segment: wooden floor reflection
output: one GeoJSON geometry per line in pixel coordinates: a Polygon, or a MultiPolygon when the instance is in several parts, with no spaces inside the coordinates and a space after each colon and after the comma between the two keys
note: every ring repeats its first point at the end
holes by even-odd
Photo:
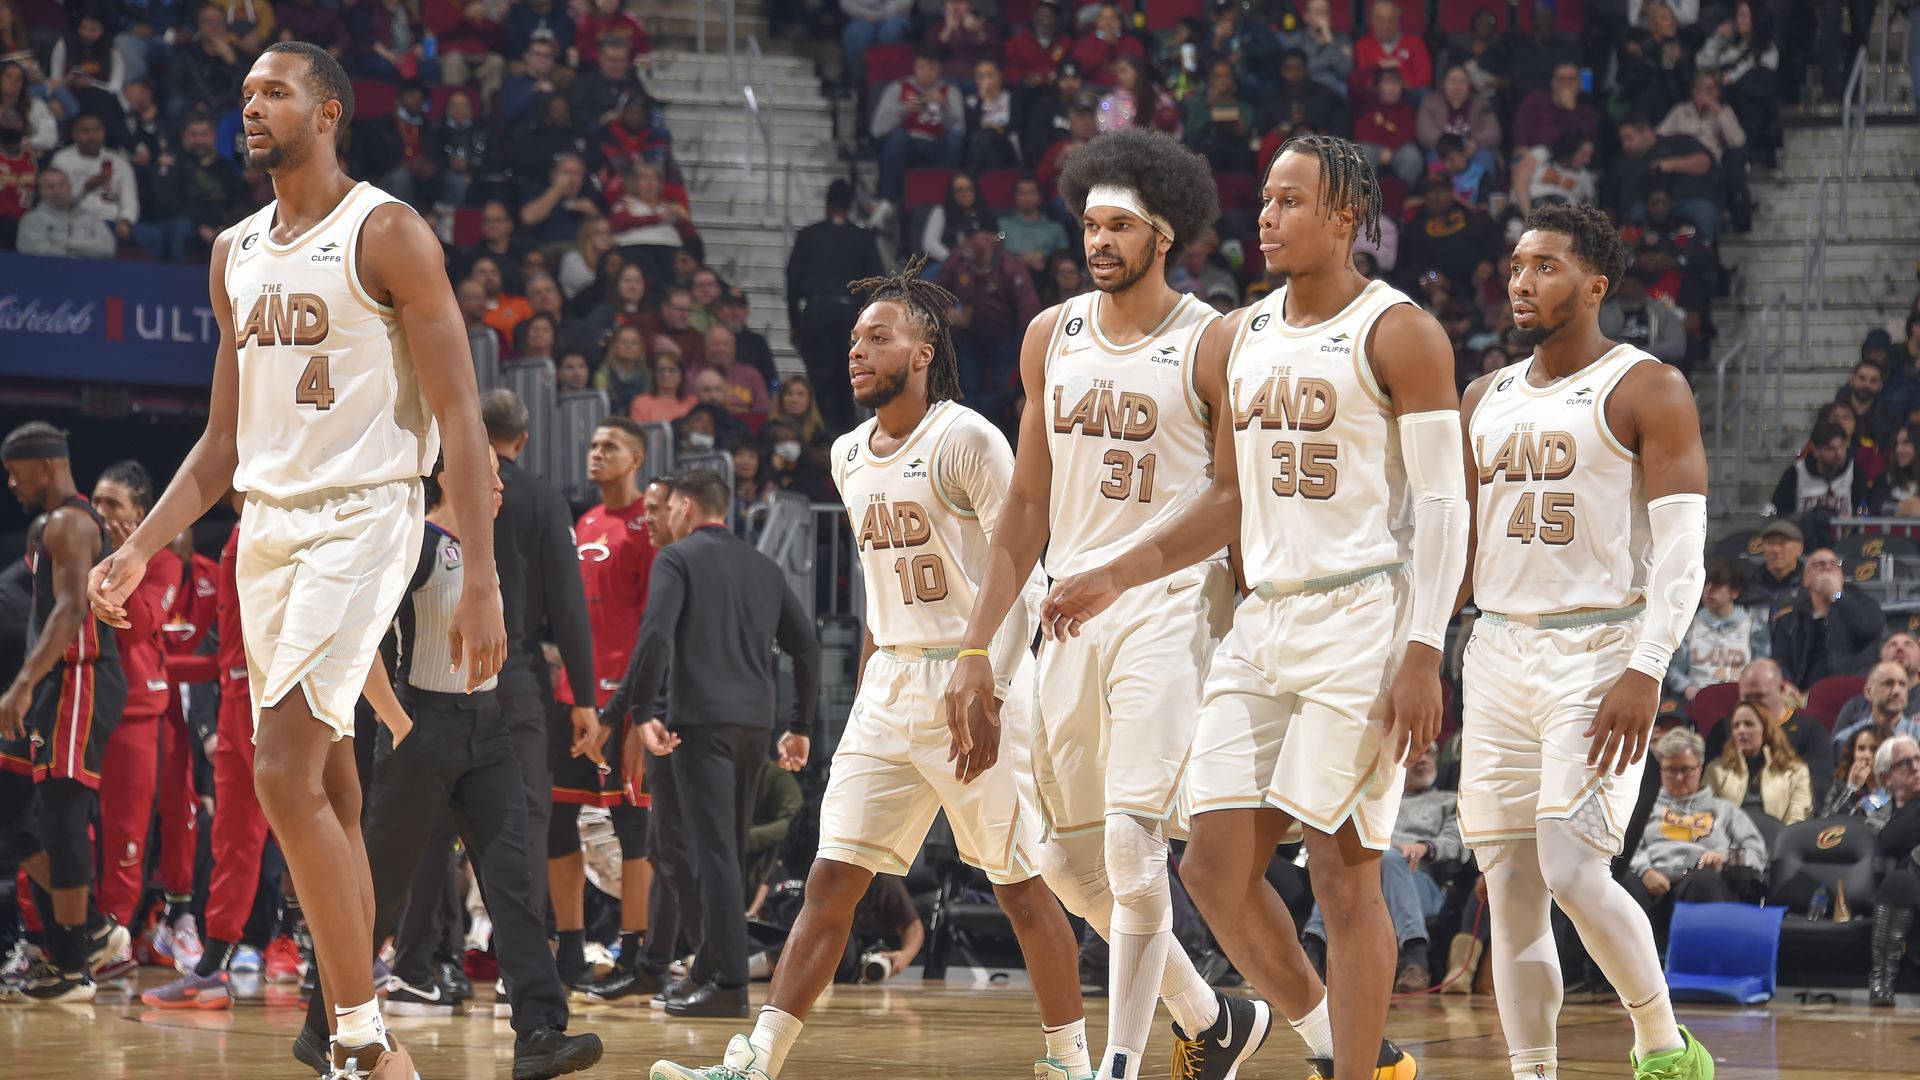
{"type": "MultiPolygon", "coordinates": [[[[93,1007],[0,1006],[0,1075],[13,1080],[74,1077],[152,1080],[248,1080],[309,1075],[287,1053],[302,1015],[297,997],[277,990],[258,994],[231,1011],[158,1013],[122,992],[107,993],[93,1007]]],[[[1041,1046],[1028,995],[1020,983],[973,986],[899,981],[882,988],[841,988],[820,1006],[783,1074],[786,1080],[1026,1079],[1041,1046]]],[[[1869,1011],[1862,1006],[1777,1004],[1755,1009],[1685,1008],[1681,1019],[1715,1052],[1720,1080],[1839,1080],[1920,1075],[1920,1008],[1869,1011]]],[[[1417,1054],[1426,1080],[1506,1077],[1505,1046],[1489,1000],[1448,997],[1397,1001],[1391,1020],[1391,1037],[1417,1054]]],[[[671,1021],[644,1008],[587,1007],[577,1011],[573,1028],[598,1032],[608,1045],[606,1060],[589,1075],[637,1077],[658,1057],[714,1062],[728,1035],[745,1025],[732,1021],[671,1021]]],[[[510,1076],[512,1029],[484,1006],[453,1020],[397,1018],[392,1024],[411,1049],[423,1080],[510,1076]]],[[[1630,1028],[1618,1006],[1569,1005],[1560,1026],[1560,1075],[1565,1078],[1627,1077],[1630,1028]]],[[[1241,1076],[1249,1080],[1300,1079],[1305,1072],[1297,1039],[1282,1027],[1241,1076]]],[[[1168,1076],[1170,1049],[1162,1016],[1144,1076],[1168,1076]]],[[[1089,1002],[1096,1045],[1104,1025],[1104,1001],[1089,1002]]],[[[141,986],[161,982],[164,973],[147,972],[141,986]]]]}

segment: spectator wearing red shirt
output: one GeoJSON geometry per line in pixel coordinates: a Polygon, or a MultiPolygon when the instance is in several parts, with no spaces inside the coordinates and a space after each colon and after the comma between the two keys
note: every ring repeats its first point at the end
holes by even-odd
{"type": "Polygon", "coordinates": [[[500,87],[505,71],[505,53],[508,47],[507,33],[499,22],[489,17],[483,0],[425,0],[423,18],[428,30],[436,35],[438,60],[443,86],[465,86],[471,81],[479,90],[483,100],[491,100],[500,87]]]}
{"type": "Polygon", "coordinates": [[[0,250],[14,251],[20,221],[32,204],[37,186],[37,167],[33,149],[25,142],[26,132],[24,119],[17,110],[11,109],[0,112],[0,250]]]}
{"type": "Polygon", "coordinates": [[[941,74],[964,90],[972,90],[975,67],[982,60],[998,60],[1001,50],[1001,36],[997,27],[974,11],[973,0],[945,0],[943,17],[928,26],[923,36],[923,43],[939,46],[945,53],[941,74]]]}
{"type": "Polygon", "coordinates": [[[1074,42],[1072,54],[1093,81],[1108,86],[1113,78],[1111,68],[1123,55],[1145,60],[1146,53],[1139,40],[1126,32],[1119,6],[1111,2],[1100,5],[1092,31],[1081,36],[1074,42]]]}
{"type": "Polygon", "coordinates": [[[1043,0],[1033,11],[1031,27],[1016,32],[1006,44],[1003,72],[1008,84],[1028,88],[1037,88],[1046,84],[1052,72],[1071,55],[1074,44],[1073,38],[1060,29],[1061,13],[1058,4],[1050,0],[1043,0]]]}
{"type": "Polygon", "coordinates": [[[594,0],[592,9],[580,17],[576,25],[575,37],[579,50],[579,61],[582,66],[591,65],[597,62],[599,45],[603,36],[610,34],[627,40],[630,60],[645,64],[651,59],[651,42],[642,22],[637,16],[622,10],[621,0],[594,0]]]}
{"type": "Polygon", "coordinates": [[[1401,6],[1393,0],[1376,0],[1370,11],[1370,33],[1355,43],[1355,66],[1348,79],[1352,94],[1364,94],[1373,86],[1376,73],[1383,69],[1399,69],[1410,98],[1417,102],[1431,84],[1433,76],[1432,59],[1423,41],[1402,33],[1401,6]]]}
{"type": "MultiPolygon", "coordinates": [[[[1514,147],[1517,155],[1534,147],[1551,147],[1570,131],[1596,140],[1599,134],[1598,114],[1592,107],[1580,101],[1580,68],[1571,62],[1563,62],[1555,67],[1549,88],[1532,91],[1522,101],[1516,113],[1514,125],[1514,147]]],[[[1516,161],[1516,186],[1522,182],[1516,161]]]]}
{"type": "Polygon", "coordinates": [[[1404,88],[1402,76],[1396,68],[1387,67],[1376,70],[1371,104],[1357,110],[1354,119],[1354,140],[1370,157],[1376,167],[1388,169],[1408,184],[1415,182],[1424,170],[1425,159],[1415,139],[1416,129],[1415,111],[1403,98],[1404,88]]]}

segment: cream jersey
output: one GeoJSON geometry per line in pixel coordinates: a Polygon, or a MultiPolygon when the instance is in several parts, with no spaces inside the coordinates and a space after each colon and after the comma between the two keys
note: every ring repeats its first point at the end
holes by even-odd
{"type": "Polygon", "coordinates": [[[1616,439],[1605,418],[1609,395],[1632,366],[1657,359],[1623,343],[1578,372],[1544,385],[1534,385],[1532,357],[1498,370],[1467,423],[1478,483],[1473,591],[1480,609],[1511,615],[1540,615],[1594,608],[1619,608],[1641,600],[1650,567],[1651,539],[1640,461],[1616,439]]]}
{"type": "MultiPolygon", "coordinates": [[[[980,415],[955,402],[940,402],[931,407],[914,432],[884,458],[872,452],[871,439],[879,420],[872,417],[834,443],[833,475],[848,511],[865,581],[867,626],[874,642],[885,647],[949,648],[963,640],[977,590],[985,574],[988,546],[1012,476],[1014,455],[1004,435],[980,415]]],[[[1030,626],[1025,609],[1034,590],[1028,588],[1008,621],[1030,626]]]]}
{"type": "Polygon", "coordinates": [[[271,240],[277,200],[243,222],[229,251],[225,275],[235,329],[239,385],[235,487],[283,500],[322,489],[366,487],[425,475],[439,453],[437,428],[417,382],[414,365],[393,308],[374,302],[359,281],[358,257],[363,223],[377,207],[396,200],[363,181],[350,190],[328,217],[288,245],[271,240]]]}
{"type": "Polygon", "coordinates": [[[1284,314],[1288,290],[1283,287],[1257,303],[1246,315],[1229,355],[1227,375],[1241,503],[1241,548],[1247,581],[1298,582],[1401,562],[1410,554],[1411,506],[1395,414],[1370,365],[1364,346],[1378,319],[1390,308],[1410,301],[1402,292],[1375,281],[1333,318],[1305,328],[1288,325],[1284,314]]]}
{"type": "Polygon", "coordinates": [[[1051,457],[1050,537],[1045,567],[1057,579],[1104,565],[1170,518],[1203,487],[1211,457],[1207,413],[1194,385],[1196,351],[1203,332],[1219,315],[1196,297],[1183,295],[1160,326],[1136,343],[1120,347],[1108,341],[1098,326],[1101,294],[1094,291],[1062,303],[1045,359],[1045,401],[1051,457]]]}

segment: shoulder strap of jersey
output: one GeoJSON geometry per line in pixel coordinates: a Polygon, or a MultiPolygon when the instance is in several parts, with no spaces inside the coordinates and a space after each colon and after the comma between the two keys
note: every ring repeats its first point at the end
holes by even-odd
{"type": "Polygon", "coordinates": [[[1638,461],[1638,454],[1622,444],[1614,432],[1607,418],[1606,412],[1609,399],[1629,372],[1644,362],[1661,363],[1656,357],[1632,346],[1623,344],[1616,347],[1615,355],[1604,362],[1610,368],[1600,373],[1601,385],[1597,391],[1593,414],[1596,426],[1608,446],[1631,461],[1638,461]]]}
{"type": "Polygon", "coordinates": [[[1395,307],[1413,302],[1406,295],[1389,286],[1384,285],[1371,291],[1356,314],[1361,324],[1354,336],[1352,353],[1356,375],[1369,394],[1383,408],[1391,408],[1391,396],[1387,388],[1381,385],[1366,350],[1367,343],[1379,320],[1385,313],[1395,307]]]}
{"type": "Polygon", "coordinates": [[[376,209],[389,203],[407,204],[371,184],[363,184],[346,197],[350,200],[358,200],[344,217],[342,223],[348,234],[346,253],[345,271],[350,290],[355,297],[377,315],[390,318],[394,313],[393,307],[374,300],[362,284],[358,263],[362,237],[367,220],[376,209]]]}
{"type": "Polygon", "coordinates": [[[1210,312],[1195,322],[1186,343],[1182,368],[1184,393],[1191,413],[1203,428],[1210,427],[1209,409],[1197,386],[1197,372],[1200,356],[1200,343],[1208,329],[1224,316],[1210,312]]]}
{"type": "Polygon", "coordinates": [[[1081,310],[1087,297],[1098,295],[1090,292],[1069,299],[1060,305],[1055,325],[1045,355],[1043,367],[1043,379],[1051,377],[1051,366],[1060,350],[1064,348],[1069,327],[1077,317],[1083,320],[1083,327],[1087,317],[1081,310]]]}

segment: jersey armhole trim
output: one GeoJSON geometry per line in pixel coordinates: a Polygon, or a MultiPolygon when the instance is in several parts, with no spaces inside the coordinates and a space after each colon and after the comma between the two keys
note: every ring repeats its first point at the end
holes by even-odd
{"type": "MultiPolygon", "coordinates": [[[[1254,322],[1259,318],[1263,308],[1270,303],[1273,293],[1263,298],[1247,311],[1247,317],[1243,321],[1230,345],[1223,374],[1230,398],[1233,396],[1232,381],[1237,359],[1247,340],[1251,335],[1254,322]]],[[[1238,402],[1231,402],[1233,408],[1238,409],[1238,402]]]]}
{"type": "Polygon", "coordinates": [[[1622,364],[1619,370],[1611,375],[1599,394],[1595,409],[1595,421],[1603,443],[1606,447],[1630,463],[1638,464],[1639,456],[1621,443],[1613,431],[1607,417],[1607,406],[1612,394],[1628,374],[1643,362],[1661,362],[1649,355],[1641,354],[1622,364]]]}
{"type": "Polygon", "coordinates": [[[1392,299],[1363,316],[1361,326],[1355,338],[1352,356],[1356,377],[1370,398],[1383,410],[1392,412],[1391,396],[1380,384],[1368,359],[1367,344],[1379,321],[1386,313],[1403,304],[1411,305],[1412,301],[1403,295],[1396,293],[1397,299],[1392,299]]]}
{"type": "Polygon", "coordinates": [[[228,285],[229,305],[232,306],[231,280],[233,276],[236,263],[246,237],[252,234],[252,229],[256,224],[262,211],[256,211],[240,222],[240,227],[230,243],[223,274],[223,283],[228,285]]]}
{"type": "Polygon", "coordinates": [[[1204,319],[1199,322],[1190,336],[1187,348],[1187,360],[1183,367],[1183,389],[1191,413],[1203,429],[1210,429],[1209,411],[1197,388],[1197,372],[1200,361],[1200,345],[1206,333],[1221,316],[1216,316],[1212,319],[1204,319]]]}
{"type": "Polygon", "coordinates": [[[1051,367],[1064,336],[1064,332],[1074,316],[1074,307],[1079,298],[1075,296],[1061,305],[1043,359],[1043,384],[1051,380],[1051,367]]]}
{"type": "Polygon", "coordinates": [[[392,306],[381,304],[374,300],[366,290],[359,276],[359,257],[364,230],[373,213],[389,202],[399,203],[396,199],[382,198],[360,214],[350,233],[347,251],[346,274],[351,294],[361,303],[378,316],[391,321],[396,312],[392,306]]]}
{"type": "Polygon", "coordinates": [[[964,509],[953,501],[946,490],[942,467],[949,442],[959,424],[958,419],[949,422],[935,444],[929,471],[929,479],[937,499],[952,513],[967,519],[977,519],[977,510],[964,509]]]}

